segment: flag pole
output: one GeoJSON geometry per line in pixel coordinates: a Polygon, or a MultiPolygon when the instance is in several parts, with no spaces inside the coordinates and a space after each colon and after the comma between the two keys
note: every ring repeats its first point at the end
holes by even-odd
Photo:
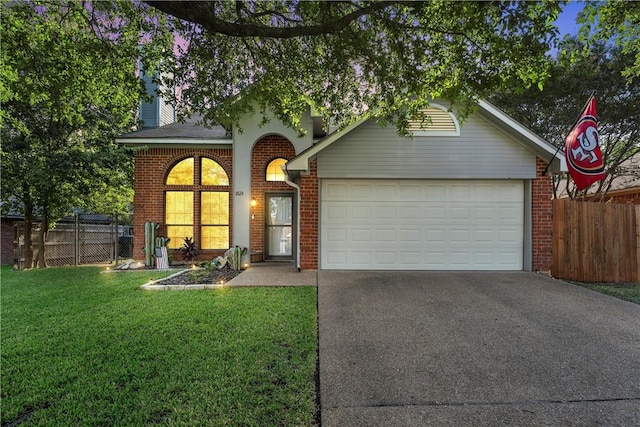
{"type": "MultiPolygon", "coordinates": [[[[570,128],[569,132],[567,134],[571,132],[582,116],[582,114],[591,100],[591,99],[595,97],[595,90],[593,90],[590,95],[583,107],[580,111],[578,116],[570,128]]],[[[551,164],[556,157],[560,149],[564,147],[566,140],[566,135],[565,138],[565,142],[561,142],[553,156],[542,173],[542,176],[545,176],[551,164]]]]}

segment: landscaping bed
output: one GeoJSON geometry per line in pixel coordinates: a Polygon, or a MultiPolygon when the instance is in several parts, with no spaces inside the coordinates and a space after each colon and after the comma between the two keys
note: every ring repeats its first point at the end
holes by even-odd
{"type": "Polygon", "coordinates": [[[219,270],[213,269],[198,268],[176,274],[160,281],[161,285],[181,285],[204,284],[221,284],[225,283],[242,273],[242,270],[234,270],[228,267],[219,270]]]}

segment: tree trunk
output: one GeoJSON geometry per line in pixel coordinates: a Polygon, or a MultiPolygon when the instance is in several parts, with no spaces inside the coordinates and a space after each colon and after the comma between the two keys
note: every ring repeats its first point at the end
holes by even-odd
{"type": "Polygon", "coordinates": [[[40,230],[38,234],[38,243],[39,249],[36,261],[36,268],[46,268],[45,249],[45,245],[49,229],[49,220],[48,215],[43,215],[42,222],[40,230]]]}
{"type": "Polygon", "coordinates": [[[34,266],[32,264],[33,260],[33,246],[32,241],[33,219],[33,204],[31,200],[25,197],[24,208],[24,227],[23,231],[24,235],[24,261],[23,268],[30,268],[34,266]]]}

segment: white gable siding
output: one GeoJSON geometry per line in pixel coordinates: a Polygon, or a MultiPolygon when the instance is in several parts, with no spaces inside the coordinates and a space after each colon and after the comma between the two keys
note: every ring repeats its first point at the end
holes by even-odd
{"type": "Polygon", "coordinates": [[[478,116],[470,116],[462,126],[460,136],[416,136],[412,139],[399,137],[394,126],[380,128],[374,120],[368,121],[318,154],[318,177],[323,178],[387,178],[464,179],[475,178],[526,179],[535,177],[535,156],[514,140],[478,116]]]}

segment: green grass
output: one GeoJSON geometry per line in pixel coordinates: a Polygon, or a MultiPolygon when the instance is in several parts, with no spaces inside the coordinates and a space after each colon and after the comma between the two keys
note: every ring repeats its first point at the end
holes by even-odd
{"type": "Polygon", "coordinates": [[[583,287],[628,301],[638,304],[640,304],[640,283],[622,283],[616,284],[600,283],[571,282],[583,287]]]}
{"type": "Polygon", "coordinates": [[[58,268],[17,272],[3,267],[1,271],[2,362],[2,425],[46,426],[55,425],[189,425],[311,425],[315,424],[316,316],[316,288],[231,288],[212,291],[141,291],[138,287],[149,279],[161,277],[167,273],[137,272],[101,274],[99,268],[58,268]]]}

